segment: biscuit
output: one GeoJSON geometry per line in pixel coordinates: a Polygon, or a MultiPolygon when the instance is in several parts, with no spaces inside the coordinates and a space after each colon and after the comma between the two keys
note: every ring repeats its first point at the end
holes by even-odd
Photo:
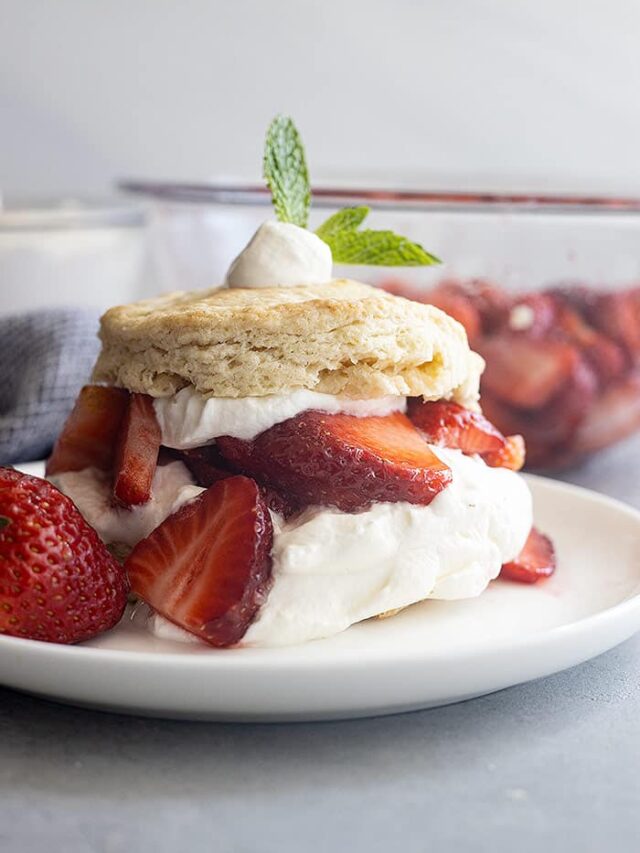
{"type": "Polygon", "coordinates": [[[463,326],[436,307],[413,302],[356,281],[337,280],[321,285],[251,289],[220,288],[196,292],[181,292],[110,309],[101,319],[102,350],[94,370],[93,380],[156,396],[170,396],[189,384],[204,396],[241,397],[287,393],[300,388],[355,398],[371,398],[386,395],[423,396],[427,399],[451,398],[466,405],[476,404],[482,359],[470,350],[463,326]]]}

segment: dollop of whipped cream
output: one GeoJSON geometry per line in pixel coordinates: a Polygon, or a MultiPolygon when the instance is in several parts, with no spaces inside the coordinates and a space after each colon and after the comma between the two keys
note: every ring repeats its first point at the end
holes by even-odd
{"type": "MultiPolygon", "coordinates": [[[[272,586],[265,603],[239,645],[248,646],[275,646],[290,645],[337,634],[356,622],[430,598],[451,600],[476,597],[499,572],[502,564],[514,558],[522,549],[532,524],[532,501],[526,482],[511,470],[489,467],[480,459],[463,455],[460,451],[432,448],[452,468],[453,480],[427,507],[405,503],[378,503],[361,513],[344,513],[334,508],[314,507],[287,521],[272,513],[274,528],[272,586]]],[[[149,609],[140,614],[145,628],[160,639],[191,642],[197,639],[149,609]]]]}
{"type": "Polygon", "coordinates": [[[221,436],[230,436],[245,440],[251,440],[264,431],[279,423],[308,410],[318,410],[330,413],[344,413],[360,417],[383,416],[406,409],[406,397],[389,396],[372,399],[353,399],[301,389],[287,394],[237,398],[204,397],[189,385],[172,396],[153,400],[156,416],[162,432],[162,444],[173,449],[188,449],[202,446],[221,436]]]}
{"type": "Polygon", "coordinates": [[[109,475],[94,468],[88,468],[80,471],[57,474],[49,478],[56,486],[74,502],[85,519],[97,532],[101,539],[108,544],[121,544],[132,547],[146,537],[170,515],[204,490],[195,485],[188,468],[179,460],[157,468],[152,484],[152,498],[146,504],[128,509],[115,506],[112,499],[112,489],[109,475]]]}
{"type": "Polygon", "coordinates": [[[227,273],[225,282],[228,287],[255,288],[327,283],[332,277],[332,255],[329,246],[311,231],[290,223],[267,221],[260,226],[248,244],[232,263],[227,273]]]}

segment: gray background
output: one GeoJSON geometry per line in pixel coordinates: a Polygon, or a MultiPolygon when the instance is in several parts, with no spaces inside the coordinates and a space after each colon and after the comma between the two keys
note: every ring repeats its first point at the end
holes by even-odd
{"type": "MultiPolygon", "coordinates": [[[[490,853],[636,852],[640,833],[640,635],[616,649],[565,673],[458,705],[400,716],[360,721],[290,725],[225,725],[148,720],[73,709],[0,690],[0,850],[4,853],[124,853],[227,852],[294,853],[452,851],[490,853]]],[[[630,462],[640,462],[640,437],[610,451],[565,478],[593,486],[640,506],[640,483],[630,472],[630,462]]]]}
{"type": "Polygon", "coordinates": [[[631,0],[297,0],[0,0],[0,113],[2,124],[0,187],[7,193],[101,192],[118,175],[203,178],[222,174],[258,179],[264,129],[275,111],[291,112],[302,129],[315,179],[368,179],[387,184],[412,180],[435,187],[527,187],[640,194],[640,110],[636,109],[640,68],[640,3],[631,0]]]}

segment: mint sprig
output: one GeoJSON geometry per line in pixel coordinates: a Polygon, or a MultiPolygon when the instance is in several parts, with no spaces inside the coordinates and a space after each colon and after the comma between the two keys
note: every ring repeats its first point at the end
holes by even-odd
{"type": "Polygon", "coordinates": [[[324,241],[328,243],[340,233],[357,229],[370,212],[370,208],[366,206],[352,207],[344,208],[331,216],[321,225],[316,230],[315,234],[324,241]]]}
{"type": "Polygon", "coordinates": [[[335,263],[383,266],[426,266],[440,263],[439,259],[425,250],[422,246],[389,230],[357,230],[369,213],[369,208],[365,206],[342,209],[330,217],[316,230],[316,234],[331,247],[333,259],[335,263]]]}
{"type": "MultiPolygon", "coordinates": [[[[440,263],[439,259],[425,250],[422,246],[389,230],[357,230],[371,211],[367,206],[343,208],[330,217],[316,230],[316,234],[331,248],[334,263],[391,266],[425,266],[440,263]]],[[[271,193],[276,216],[281,222],[292,223],[301,227],[307,227],[311,197],[311,191],[304,149],[300,135],[291,118],[279,114],[269,126],[266,136],[263,165],[263,174],[271,193]]]]}
{"type": "Polygon", "coordinates": [[[426,266],[441,263],[437,257],[429,253],[421,246],[391,231],[362,230],[364,231],[343,231],[326,241],[331,249],[334,263],[381,266],[426,266]]]}
{"type": "Polygon", "coordinates": [[[269,126],[266,137],[263,164],[263,175],[270,190],[277,218],[281,221],[295,224],[301,227],[307,226],[311,197],[311,192],[304,148],[299,134],[291,118],[279,114],[269,126]]]}

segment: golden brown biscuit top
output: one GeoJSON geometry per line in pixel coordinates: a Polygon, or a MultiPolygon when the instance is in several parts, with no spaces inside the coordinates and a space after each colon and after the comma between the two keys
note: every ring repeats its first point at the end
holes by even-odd
{"type": "Polygon", "coordinates": [[[102,318],[100,335],[103,345],[94,373],[95,380],[158,396],[167,396],[190,384],[206,396],[241,397],[285,393],[301,388],[354,397],[374,397],[392,394],[438,399],[451,397],[467,404],[475,403],[482,360],[470,351],[463,326],[435,307],[419,304],[352,280],[335,280],[322,285],[252,289],[220,288],[195,292],[181,292],[110,309],[102,318]]]}

